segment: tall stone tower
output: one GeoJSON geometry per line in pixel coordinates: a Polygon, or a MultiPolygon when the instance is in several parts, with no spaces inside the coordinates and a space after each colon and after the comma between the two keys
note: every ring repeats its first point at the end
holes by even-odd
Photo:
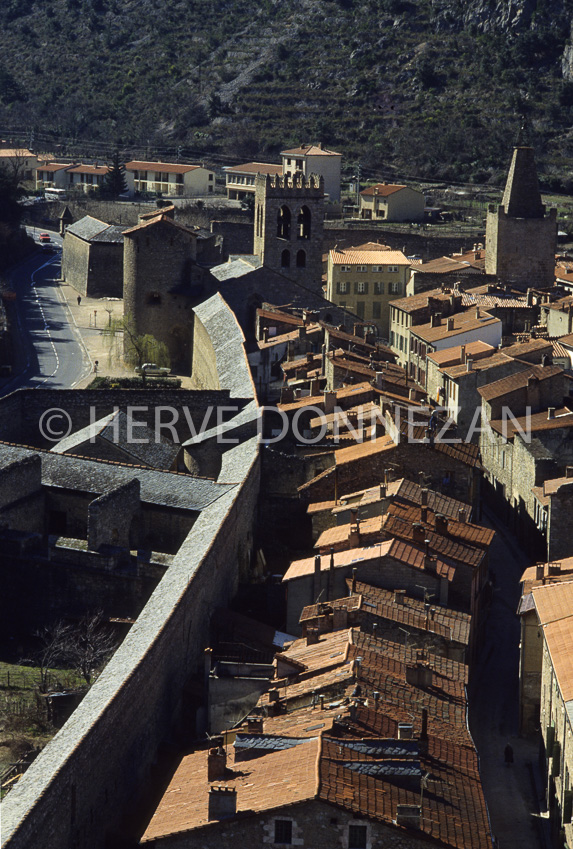
{"type": "Polygon", "coordinates": [[[291,177],[285,176],[256,175],[255,191],[254,253],[258,256],[264,266],[280,273],[291,280],[303,283],[311,290],[322,293],[322,260],[324,205],[324,187],[323,178],[313,174],[307,178],[300,172],[291,177]]]}
{"type": "Polygon", "coordinates": [[[192,276],[196,254],[196,234],[173,220],[169,212],[159,211],[151,215],[141,216],[139,225],[124,231],[124,314],[133,320],[138,335],[150,334],[168,346],[172,366],[186,371],[190,368],[190,346],[192,315],[190,299],[192,276]]]}
{"type": "Polygon", "coordinates": [[[542,287],[551,286],[554,280],[557,227],[556,218],[556,209],[550,209],[547,214],[540,195],[533,148],[524,146],[515,147],[501,206],[490,205],[487,214],[485,272],[496,276],[503,282],[526,286],[542,287]]]}

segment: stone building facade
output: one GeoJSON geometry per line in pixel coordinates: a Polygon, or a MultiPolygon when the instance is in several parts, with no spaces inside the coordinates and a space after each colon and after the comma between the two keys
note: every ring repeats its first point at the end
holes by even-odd
{"type": "Polygon", "coordinates": [[[115,225],[109,225],[90,216],[85,217],[67,227],[64,236],[62,256],[62,278],[82,295],[97,298],[107,297],[122,298],[123,294],[123,228],[115,225]]]}
{"type": "Polygon", "coordinates": [[[540,195],[533,149],[529,147],[515,147],[502,202],[499,206],[490,205],[487,215],[485,271],[505,282],[538,287],[552,286],[554,280],[557,227],[556,209],[551,209],[547,212],[540,195]]]}
{"type": "Polygon", "coordinates": [[[167,345],[171,360],[171,365],[188,371],[190,366],[192,313],[191,306],[192,285],[201,276],[195,265],[197,236],[193,231],[177,223],[168,215],[160,213],[124,232],[124,315],[132,319],[137,335],[149,334],[167,345]]]}
{"type": "Polygon", "coordinates": [[[311,292],[322,293],[322,255],[324,204],[324,184],[322,179],[313,174],[307,177],[296,173],[292,178],[286,177],[257,175],[255,185],[254,253],[265,267],[281,273],[286,278],[304,284],[311,292]]]}

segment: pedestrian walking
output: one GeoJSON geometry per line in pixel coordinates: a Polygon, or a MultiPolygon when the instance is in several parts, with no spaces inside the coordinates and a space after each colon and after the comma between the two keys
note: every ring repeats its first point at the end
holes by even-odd
{"type": "Polygon", "coordinates": [[[510,766],[513,762],[513,749],[509,742],[508,742],[504,750],[504,758],[506,766],[510,766]]]}
{"type": "Polygon", "coordinates": [[[77,303],[79,307],[81,304],[81,300],[82,300],[80,295],[78,295],[77,298],[77,303]]]}

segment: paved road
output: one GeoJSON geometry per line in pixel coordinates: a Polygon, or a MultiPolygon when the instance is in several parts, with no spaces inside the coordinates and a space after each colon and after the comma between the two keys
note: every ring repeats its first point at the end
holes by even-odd
{"type": "MultiPolygon", "coordinates": [[[[542,849],[544,833],[543,819],[538,815],[539,795],[533,787],[532,772],[536,768],[539,743],[537,739],[523,738],[518,735],[519,671],[519,651],[520,625],[516,612],[520,594],[519,580],[524,568],[531,563],[504,527],[495,522],[496,535],[490,554],[491,571],[497,582],[487,624],[487,632],[481,656],[473,673],[470,689],[469,726],[480,756],[480,770],[493,830],[501,849],[542,849]],[[504,763],[504,747],[509,741],[514,751],[514,765],[508,768],[504,763]]],[[[491,515],[482,517],[483,523],[492,526],[491,515]]]]}
{"type": "MultiPolygon", "coordinates": [[[[43,253],[39,246],[38,253],[16,267],[9,273],[9,281],[16,294],[16,301],[10,306],[14,343],[15,358],[12,378],[0,388],[0,394],[4,395],[18,388],[72,388],[90,371],[90,364],[80,337],[56,282],[60,276],[60,249],[53,253],[43,253]]],[[[54,247],[61,248],[61,237],[51,234],[54,247]]],[[[36,240],[40,231],[36,228],[35,232],[36,240]]],[[[33,235],[32,227],[27,229],[33,235]]]]}

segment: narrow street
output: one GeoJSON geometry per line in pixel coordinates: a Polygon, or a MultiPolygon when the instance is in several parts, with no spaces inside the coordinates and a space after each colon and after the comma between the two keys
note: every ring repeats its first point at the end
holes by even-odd
{"type": "Polygon", "coordinates": [[[534,788],[533,775],[537,770],[539,743],[537,739],[532,740],[518,736],[519,686],[518,682],[520,626],[516,613],[521,591],[519,580],[523,571],[530,563],[506,530],[484,511],[482,522],[497,530],[490,554],[490,569],[495,579],[494,595],[488,618],[486,639],[470,685],[469,726],[480,757],[480,766],[484,790],[489,809],[492,831],[500,848],[546,849],[541,835],[547,822],[536,813],[541,803],[534,788]],[[508,741],[514,751],[514,764],[508,767],[504,762],[504,749],[508,741]]]}
{"type": "MultiPolygon", "coordinates": [[[[9,318],[11,322],[14,345],[13,377],[2,386],[0,393],[5,395],[19,388],[72,388],[90,369],[90,363],[57,282],[60,276],[60,252],[44,253],[39,251],[10,271],[8,278],[17,299],[9,305],[9,318]]],[[[62,240],[54,235],[54,247],[59,248],[62,240]]]]}

